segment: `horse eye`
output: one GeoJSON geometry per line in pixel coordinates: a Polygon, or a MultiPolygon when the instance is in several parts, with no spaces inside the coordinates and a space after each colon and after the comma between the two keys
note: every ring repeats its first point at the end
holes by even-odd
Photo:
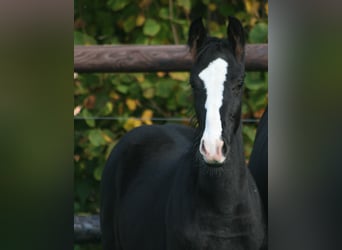
{"type": "Polygon", "coordinates": [[[241,89],[242,89],[243,83],[244,82],[240,83],[240,81],[238,84],[232,87],[232,90],[235,95],[238,95],[239,94],[241,89]]]}
{"type": "Polygon", "coordinates": [[[205,88],[200,86],[192,86],[192,88],[195,93],[199,93],[200,94],[205,93],[205,88]]]}

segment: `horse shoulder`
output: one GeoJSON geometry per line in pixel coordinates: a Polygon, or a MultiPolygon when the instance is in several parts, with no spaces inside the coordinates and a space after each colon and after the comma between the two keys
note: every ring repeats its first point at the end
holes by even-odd
{"type": "Polygon", "coordinates": [[[135,243],[131,242],[128,238],[134,236],[137,242],[149,245],[152,241],[156,245],[161,245],[164,235],[160,229],[163,225],[165,208],[173,181],[176,173],[180,166],[179,162],[182,157],[188,150],[191,144],[190,138],[192,138],[192,129],[184,126],[172,125],[155,125],[151,126],[143,126],[135,129],[126,134],[120,141],[113,150],[107,162],[102,180],[104,185],[103,192],[104,197],[112,197],[107,202],[110,206],[102,206],[104,209],[103,214],[110,210],[115,211],[114,214],[120,214],[119,218],[114,219],[115,223],[103,221],[111,225],[107,227],[119,227],[121,232],[120,243],[130,249],[135,243]],[[149,238],[150,232],[160,239],[157,241],[149,238]],[[141,229],[138,225],[145,225],[141,229]],[[149,233],[143,234],[148,229],[149,233]],[[108,195],[109,191],[113,194],[108,195]],[[141,221],[145,223],[137,223],[141,221]]]}

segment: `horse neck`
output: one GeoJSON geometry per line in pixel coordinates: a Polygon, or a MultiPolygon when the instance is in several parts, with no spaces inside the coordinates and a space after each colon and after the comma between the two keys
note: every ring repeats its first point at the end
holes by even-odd
{"type": "Polygon", "coordinates": [[[241,123],[235,134],[232,138],[228,157],[221,170],[215,174],[210,175],[205,170],[205,168],[198,168],[197,179],[198,177],[196,190],[197,194],[197,203],[216,211],[229,214],[234,213],[236,207],[242,204],[247,196],[248,189],[247,186],[247,170],[245,166],[245,161],[244,156],[241,123]]]}

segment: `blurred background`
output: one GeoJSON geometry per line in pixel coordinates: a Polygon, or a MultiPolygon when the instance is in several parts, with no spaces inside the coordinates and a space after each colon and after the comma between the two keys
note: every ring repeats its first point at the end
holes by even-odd
{"type": "MultiPolygon", "coordinates": [[[[189,125],[189,120],[193,114],[192,109],[191,89],[188,82],[189,72],[158,72],[156,73],[101,73],[97,74],[91,73],[74,74],[74,213],[80,215],[99,213],[99,185],[106,160],[112,149],[123,135],[131,129],[146,124],[180,123],[189,125]]],[[[248,44],[268,42],[268,1],[249,0],[239,1],[179,0],[160,0],[156,1],[146,0],[137,1],[127,0],[111,0],[105,1],[95,0],[75,0],[74,5],[74,45],[114,45],[125,44],[158,45],[186,44],[188,31],[192,19],[201,16],[210,35],[222,38],[226,37],[227,17],[232,15],[240,19],[245,30],[248,44]]],[[[243,132],[247,162],[251,151],[258,121],[267,105],[268,77],[268,72],[246,72],[242,111],[244,120],[243,132]]],[[[99,246],[76,245],[74,249],[100,249],[99,246]]]]}

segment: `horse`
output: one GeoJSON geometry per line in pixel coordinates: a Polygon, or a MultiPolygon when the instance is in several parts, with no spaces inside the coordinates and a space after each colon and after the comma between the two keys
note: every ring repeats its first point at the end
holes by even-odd
{"type": "Polygon", "coordinates": [[[249,162],[248,167],[255,181],[258,188],[263,206],[265,212],[265,216],[266,222],[268,215],[268,106],[267,106],[261,118],[258,126],[253,148],[249,162]]]}
{"type": "Polygon", "coordinates": [[[190,76],[197,125],[193,127],[173,124],[142,126],[127,133],[112,150],[103,172],[101,183],[101,193],[100,218],[103,250],[134,250],[138,249],[155,250],[220,250],[225,249],[244,250],[261,249],[265,247],[266,234],[261,202],[256,185],[245,163],[242,134],[241,103],[245,70],[244,66],[245,44],[244,32],[240,21],[234,17],[228,17],[227,38],[219,39],[208,35],[200,18],[193,21],[190,25],[188,43],[193,60],[190,76]]]}

